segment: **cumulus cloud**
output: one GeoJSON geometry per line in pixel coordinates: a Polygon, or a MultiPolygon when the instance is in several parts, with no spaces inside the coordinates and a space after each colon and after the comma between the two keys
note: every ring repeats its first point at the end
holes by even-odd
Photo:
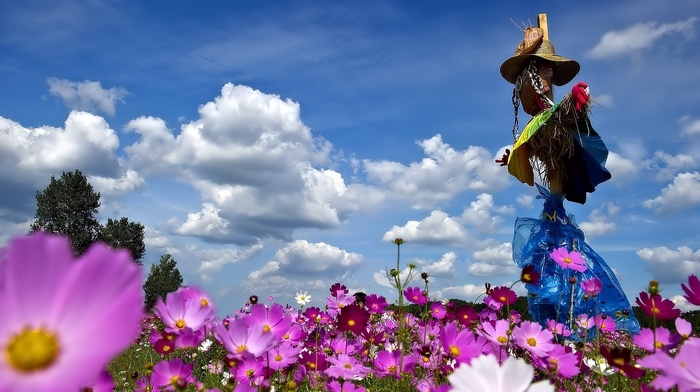
{"type": "Polygon", "coordinates": [[[682,211],[700,203],[700,173],[696,172],[689,172],[685,173],[680,173],[676,175],[672,183],[663,189],[658,197],[644,201],[643,206],[647,208],[654,209],[657,213],[662,214],[682,211]]]}
{"type": "Polygon", "coordinates": [[[143,181],[137,173],[124,168],[115,154],[119,144],[119,140],[115,132],[102,117],[82,111],[73,111],[68,115],[63,128],[47,126],[28,128],[14,121],[0,117],[0,163],[3,167],[14,169],[0,171],[0,189],[13,191],[0,193],[0,214],[2,220],[17,223],[27,220],[33,212],[35,205],[34,199],[35,193],[47,185],[51,176],[60,177],[63,171],[71,172],[79,168],[89,179],[98,181],[94,185],[110,195],[116,195],[129,191],[134,186],[139,186],[143,181]]]}
{"type": "Polygon", "coordinates": [[[504,220],[498,215],[494,215],[494,213],[507,214],[511,214],[515,211],[513,207],[509,206],[495,206],[492,195],[485,193],[478,194],[475,201],[471,202],[469,207],[465,209],[461,217],[462,222],[470,225],[479,231],[486,234],[492,234],[504,220]]]}
{"type": "Polygon", "coordinates": [[[370,209],[384,201],[385,197],[378,188],[360,184],[347,184],[339,172],[321,166],[328,163],[332,146],[322,138],[314,137],[308,127],[301,121],[299,103],[244,86],[225,84],[217,98],[199,107],[199,118],[182,125],[177,137],[161,118],[141,117],[128,123],[124,130],[140,135],[140,139],[125,149],[131,164],[140,169],[173,175],[190,184],[200,193],[202,200],[201,211],[188,214],[186,221],[173,220],[174,231],[184,235],[197,236],[209,242],[230,242],[245,246],[258,242],[261,238],[270,237],[291,241],[291,233],[298,228],[330,228],[339,226],[351,212],[361,209],[370,209]]]}
{"type": "Polygon", "coordinates": [[[86,80],[81,82],[71,81],[66,79],[48,78],[47,80],[50,94],[59,97],[66,108],[74,110],[81,110],[93,112],[101,112],[113,116],[115,113],[115,107],[117,103],[122,102],[128,93],[124,88],[118,87],[113,87],[108,89],[104,89],[99,81],[98,82],[86,80]]]}
{"type": "Polygon", "coordinates": [[[611,174],[614,181],[617,182],[624,182],[628,181],[636,175],[638,171],[638,166],[633,160],[625,158],[614,152],[610,151],[605,166],[611,174]]]}
{"type": "Polygon", "coordinates": [[[674,306],[683,312],[683,313],[693,311],[700,310],[700,307],[697,306],[692,304],[685,299],[682,295],[676,295],[672,297],[671,296],[671,301],[676,305],[674,306]]]}
{"type": "Polygon", "coordinates": [[[700,275],[700,250],[694,251],[689,247],[685,246],[680,246],[674,250],[666,247],[644,248],[637,251],[637,255],[646,262],[646,269],[651,273],[652,277],[661,283],[681,283],[686,282],[689,275],[700,275]]]}
{"type": "Polygon", "coordinates": [[[504,243],[494,247],[488,247],[482,250],[474,252],[472,256],[475,261],[468,266],[467,273],[473,276],[489,276],[517,274],[519,269],[513,262],[512,243],[504,243]]]}
{"type": "Polygon", "coordinates": [[[475,301],[478,296],[484,293],[485,290],[483,285],[466,284],[461,286],[451,286],[435,291],[434,295],[436,299],[461,299],[467,301],[475,301]]]}
{"type": "Polygon", "coordinates": [[[398,162],[363,160],[362,164],[368,180],[388,188],[393,198],[409,201],[416,208],[431,208],[440,203],[451,200],[455,195],[468,190],[477,191],[493,191],[505,189],[509,182],[507,172],[493,163],[493,156],[482,147],[471,146],[462,151],[458,151],[443,141],[439,134],[429,139],[418,141],[417,144],[422,147],[427,157],[418,162],[412,162],[407,166],[398,162]]]}
{"type": "Polygon", "coordinates": [[[139,189],[145,185],[145,179],[139,175],[139,173],[131,169],[124,169],[125,171],[121,177],[116,178],[94,175],[87,177],[90,183],[96,191],[100,193],[102,197],[111,198],[115,198],[139,189]]]}
{"type": "Polygon", "coordinates": [[[681,132],[681,136],[687,136],[700,135],[700,119],[694,119],[689,116],[683,116],[679,121],[682,127],[681,132]]]}
{"type": "Polygon", "coordinates": [[[611,233],[616,230],[616,223],[609,221],[610,218],[616,216],[619,212],[620,209],[615,202],[607,202],[602,204],[599,208],[593,210],[588,217],[589,221],[582,222],[578,225],[587,236],[598,236],[611,233]]]}
{"type": "MultiPolygon", "coordinates": [[[[448,252],[443,254],[439,260],[435,261],[424,259],[411,259],[410,263],[416,266],[413,270],[408,266],[398,273],[402,282],[407,282],[412,275],[414,280],[411,283],[411,285],[418,285],[417,280],[421,273],[425,272],[429,274],[429,278],[432,284],[436,283],[435,278],[439,281],[443,279],[448,279],[456,274],[454,267],[457,256],[455,252],[448,252]]],[[[392,288],[393,278],[387,276],[387,270],[373,272],[373,280],[378,284],[385,287],[392,288]]]]}
{"type": "Polygon", "coordinates": [[[403,226],[394,226],[384,234],[383,240],[390,241],[396,238],[400,238],[412,243],[433,244],[464,244],[469,242],[473,242],[473,238],[468,234],[464,226],[459,223],[455,218],[451,217],[445,212],[438,210],[434,210],[424,220],[420,221],[410,220],[403,226]]]}
{"type": "Polygon", "coordinates": [[[284,275],[314,277],[338,277],[353,272],[363,264],[363,255],[346,251],[323,242],[311,243],[305,240],[295,240],[276,252],[274,259],[259,269],[250,273],[249,279],[257,279],[272,275],[284,275]]]}
{"type": "Polygon", "coordinates": [[[604,59],[634,54],[638,52],[649,50],[654,46],[659,39],[665,35],[676,33],[680,33],[690,37],[694,34],[694,25],[698,18],[693,16],[686,20],[673,23],[658,24],[657,22],[652,22],[638,23],[621,30],[608,32],[603,35],[597,45],[587,52],[590,57],[604,59]]]}
{"type": "Polygon", "coordinates": [[[533,203],[535,199],[535,196],[526,194],[521,194],[517,196],[516,201],[519,205],[521,205],[525,207],[531,208],[533,207],[533,203]]]}
{"type": "Polygon", "coordinates": [[[648,169],[656,172],[654,176],[656,180],[663,181],[671,180],[677,173],[697,167],[693,156],[688,154],[682,154],[672,155],[662,151],[656,151],[650,159],[643,161],[643,165],[648,169]]]}

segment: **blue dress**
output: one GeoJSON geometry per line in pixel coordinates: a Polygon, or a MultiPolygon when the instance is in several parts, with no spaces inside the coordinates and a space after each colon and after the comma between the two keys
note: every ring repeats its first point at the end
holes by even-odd
{"type": "MultiPolygon", "coordinates": [[[[640,329],[639,323],[635,317],[629,302],[613,272],[603,259],[585,242],[584,233],[575,223],[573,215],[567,215],[563,205],[564,194],[552,194],[537,183],[540,195],[536,198],[545,200],[541,218],[517,218],[513,243],[513,259],[521,269],[531,264],[541,277],[539,284],[525,284],[528,291],[528,309],[533,319],[545,326],[548,319],[554,319],[570,327],[575,326],[575,318],[582,314],[586,314],[592,319],[599,314],[604,314],[614,319],[617,331],[626,331],[631,334],[637,334],[640,329]],[[586,262],[587,270],[582,272],[561,268],[550,256],[551,251],[563,247],[570,251],[578,251],[586,262]],[[595,297],[585,298],[579,282],[596,276],[602,283],[602,291],[595,297]],[[575,284],[570,283],[571,276],[577,280],[575,284]]],[[[593,336],[595,329],[591,329],[587,336],[593,336]]]]}

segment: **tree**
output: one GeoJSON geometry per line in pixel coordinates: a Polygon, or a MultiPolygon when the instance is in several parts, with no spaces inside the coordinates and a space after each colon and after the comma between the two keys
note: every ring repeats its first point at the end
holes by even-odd
{"type": "Polygon", "coordinates": [[[59,180],[52,176],[49,185],[41,192],[36,192],[37,208],[34,221],[31,226],[32,231],[42,230],[46,232],[65,235],[69,237],[75,254],[80,256],[96,239],[101,226],[95,216],[100,206],[100,194],[95,191],[79,169],[73,172],[63,172],[59,180]]]}
{"type": "Polygon", "coordinates": [[[144,285],[145,297],[145,307],[149,310],[153,307],[159,298],[164,298],[169,293],[177,290],[183,284],[183,279],[178,269],[176,260],[169,254],[162,255],[158,264],[152,265],[148,276],[144,285]]]}
{"type": "Polygon", "coordinates": [[[123,217],[118,220],[109,218],[106,224],[100,228],[98,235],[98,240],[103,241],[111,247],[117,249],[126,249],[130,251],[133,259],[137,264],[142,265],[141,260],[145,252],[144,235],[144,226],[137,222],[129,222],[129,218],[123,217]]]}

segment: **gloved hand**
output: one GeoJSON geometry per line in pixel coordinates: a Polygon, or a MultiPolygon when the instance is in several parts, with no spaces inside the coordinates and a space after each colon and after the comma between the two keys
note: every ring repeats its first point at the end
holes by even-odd
{"type": "Polygon", "coordinates": [[[576,112],[580,111],[585,108],[590,100],[589,89],[588,85],[582,81],[574,85],[572,89],[572,98],[574,101],[574,105],[576,112]]]}
{"type": "Polygon", "coordinates": [[[495,162],[500,164],[500,166],[506,166],[507,164],[510,152],[509,148],[508,150],[507,148],[505,151],[505,155],[504,153],[501,159],[499,159],[495,160],[495,162]]]}

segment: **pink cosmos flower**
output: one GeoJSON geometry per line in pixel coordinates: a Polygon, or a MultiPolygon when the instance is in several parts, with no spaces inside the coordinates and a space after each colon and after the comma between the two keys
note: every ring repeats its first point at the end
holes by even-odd
{"type": "Polygon", "coordinates": [[[326,361],[332,365],[324,371],[328,376],[337,378],[352,379],[355,377],[359,377],[364,378],[366,374],[373,370],[365,366],[354,357],[347,354],[341,354],[336,357],[328,357],[326,361]]]}
{"type": "Polygon", "coordinates": [[[263,304],[258,304],[251,307],[249,316],[244,318],[249,326],[256,324],[262,325],[264,333],[272,332],[276,339],[281,339],[289,330],[291,326],[291,317],[285,315],[285,311],[282,305],[276,303],[268,308],[263,304]]]}
{"type": "Polygon", "coordinates": [[[195,379],[192,372],[195,363],[186,364],[179,358],[175,358],[168,361],[162,361],[156,364],[153,368],[153,372],[151,376],[151,381],[156,388],[165,388],[165,390],[176,390],[176,388],[183,388],[193,382],[195,379]]]}
{"type": "Polygon", "coordinates": [[[75,391],[94,382],[109,361],[129,346],[138,334],[143,313],[142,271],[132,260],[128,251],[115,251],[100,243],[94,244],[76,261],[69,239],[36,231],[31,235],[13,238],[0,256],[0,307],[4,315],[0,318],[0,347],[3,353],[0,363],[0,391],[75,391]]]}
{"type": "Polygon", "coordinates": [[[98,375],[95,381],[89,386],[80,389],[80,391],[103,392],[112,392],[116,389],[111,374],[104,368],[98,375]]]}
{"type": "Polygon", "coordinates": [[[167,332],[181,333],[198,331],[216,319],[215,312],[211,300],[206,293],[199,289],[194,287],[182,287],[176,291],[168,294],[165,300],[159,299],[154,308],[155,312],[165,324],[167,332]]]}
{"type": "Polygon", "coordinates": [[[614,332],[616,328],[616,324],[615,320],[611,317],[604,314],[598,314],[595,318],[594,324],[600,332],[614,332]]]}
{"type": "Polygon", "coordinates": [[[456,314],[456,318],[460,324],[469,327],[474,322],[478,321],[479,317],[476,311],[472,307],[466,306],[462,306],[457,309],[456,314]]]}
{"type": "Polygon", "coordinates": [[[338,331],[351,331],[358,335],[365,331],[370,315],[367,310],[357,305],[354,304],[344,307],[340,312],[337,319],[337,327],[338,331]]]}
{"type": "Polygon", "coordinates": [[[440,337],[444,352],[449,356],[457,360],[458,363],[467,362],[481,354],[483,345],[477,341],[476,336],[470,329],[459,330],[458,324],[453,323],[449,323],[441,328],[440,337]]]}
{"type": "Polygon", "coordinates": [[[361,386],[357,386],[349,381],[342,381],[333,380],[327,384],[329,392],[366,392],[365,388],[361,386]]]}
{"type": "Polygon", "coordinates": [[[638,334],[633,337],[633,341],[636,345],[645,350],[650,352],[654,352],[658,350],[668,351],[671,349],[676,347],[680,341],[680,335],[672,334],[667,328],[659,326],[655,330],[655,331],[649,328],[643,328],[638,334]]]}
{"type": "Polygon", "coordinates": [[[675,320],[675,324],[676,330],[681,339],[681,340],[685,340],[689,338],[692,333],[692,324],[686,320],[680,317],[675,320]]]}
{"type": "Polygon", "coordinates": [[[596,277],[595,277],[581,281],[580,285],[585,295],[592,296],[597,296],[601,292],[602,288],[602,281],[596,277]]]}
{"type": "Polygon", "coordinates": [[[697,306],[700,306],[700,279],[694,275],[690,275],[688,281],[688,287],[684,284],[680,285],[686,294],[684,297],[691,303],[697,306]]]}
{"type": "Polygon", "coordinates": [[[564,269],[569,269],[580,272],[583,272],[587,270],[587,266],[585,260],[582,258],[580,253],[575,251],[569,252],[565,247],[561,247],[554,250],[550,253],[550,257],[560,266],[564,269]]]}
{"type": "Polygon", "coordinates": [[[296,363],[303,347],[299,345],[293,345],[285,340],[281,344],[277,345],[270,350],[269,361],[269,367],[273,370],[279,370],[284,368],[291,364],[296,363]]]}
{"type": "Polygon", "coordinates": [[[551,332],[556,335],[561,335],[565,337],[567,337],[571,335],[571,331],[569,329],[565,324],[557,322],[556,320],[550,319],[548,320],[547,321],[547,329],[551,332]]]}
{"type": "Polygon", "coordinates": [[[380,376],[390,376],[399,379],[404,373],[409,372],[414,368],[417,360],[416,356],[413,354],[404,355],[403,360],[403,369],[401,369],[401,354],[400,350],[394,350],[390,352],[386,350],[381,350],[376,356],[373,362],[374,369],[380,376]]]}
{"type": "Polygon", "coordinates": [[[266,333],[260,324],[256,324],[248,326],[245,319],[237,318],[230,321],[228,329],[222,324],[218,324],[214,330],[214,336],[227,350],[232,356],[238,359],[242,359],[252,356],[256,357],[269,350],[276,342],[275,336],[271,333],[266,333]]]}
{"type": "Polygon", "coordinates": [[[485,322],[481,324],[482,332],[483,336],[490,341],[502,346],[506,345],[509,341],[510,329],[510,322],[507,320],[500,319],[493,322],[485,322]]]}
{"type": "Polygon", "coordinates": [[[520,325],[515,327],[512,334],[518,346],[530,352],[533,356],[544,357],[551,351],[554,346],[552,342],[553,334],[547,330],[543,330],[539,324],[529,321],[523,321],[520,325]]]}
{"type": "Polygon", "coordinates": [[[671,357],[666,353],[662,351],[658,351],[638,360],[637,363],[643,367],[659,371],[659,375],[651,382],[651,386],[660,390],[668,390],[677,385],[679,391],[695,391],[700,390],[700,374],[697,367],[692,365],[697,363],[698,358],[700,358],[700,339],[696,338],[690,338],[680,347],[675,357],[671,357]]]}
{"type": "Polygon", "coordinates": [[[566,349],[560,345],[555,345],[548,355],[545,361],[547,365],[547,370],[554,371],[563,377],[568,378],[572,378],[580,373],[580,369],[578,365],[580,359],[572,352],[566,352],[566,349]]]}
{"type": "Polygon", "coordinates": [[[533,383],[534,369],[522,359],[509,356],[500,366],[497,358],[492,355],[482,355],[472,360],[471,364],[462,364],[456,368],[454,372],[447,377],[452,387],[452,391],[462,392],[473,391],[506,392],[518,391],[539,392],[554,392],[554,388],[547,380],[533,383]]]}

